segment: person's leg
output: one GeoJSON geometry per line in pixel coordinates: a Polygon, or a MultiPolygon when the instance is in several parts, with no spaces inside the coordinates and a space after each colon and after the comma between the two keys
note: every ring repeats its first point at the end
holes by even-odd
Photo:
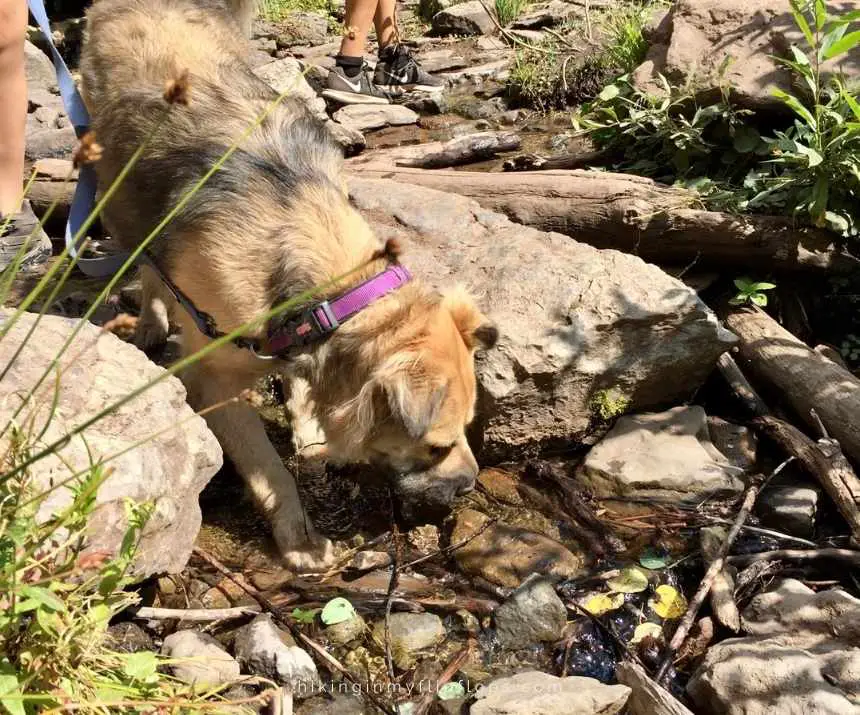
{"type": "Polygon", "coordinates": [[[368,34],[377,12],[378,0],[346,0],[345,15],[345,30],[340,49],[339,57],[363,58],[368,38],[368,34]]]}
{"type": "Polygon", "coordinates": [[[20,208],[24,162],[24,149],[27,108],[27,91],[24,60],[24,45],[27,17],[26,0],[0,0],[0,215],[16,214],[20,208]]]}
{"type": "Polygon", "coordinates": [[[378,45],[380,53],[386,48],[399,41],[399,36],[396,24],[395,14],[396,6],[396,0],[378,0],[377,8],[373,20],[376,31],[378,45]]]}

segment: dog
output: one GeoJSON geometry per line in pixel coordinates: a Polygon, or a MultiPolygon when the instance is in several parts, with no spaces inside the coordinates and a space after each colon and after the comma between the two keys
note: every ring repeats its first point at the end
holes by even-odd
{"type": "MultiPolygon", "coordinates": [[[[82,91],[103,156],[95,165],[101,191],[110,187],[140,146],[144,149],[109,202],[102,217],[106,230],[126,249],[134,249],[245,132],[239,146],[148,247],[155,264],[198,310],[210,315],[221,334],[232,332],[290,298],[322,286],[330,300],[390,269],[392,257],[349,201],[342,169],[343,152],[299,100],[288,97],[270,109],[278,94],[253,74],[245,62],[249,29],[255,10],[252,0],[97,0],[90,10],[81,61],[82,91]]],[[[444,506],[472,488],[479,468],[465,436],[477,403],[474,354],[495,344],[498,332],[467,293],[457,288],[440,295],[414,278],[372,302],[319,341],[274,360],[264,360],[245,346],[229,343],[217,348],[181,375],[194,409],[227,403],[205,418],[270,523],[278,549],[289,567],[299,571],[323,570],[333,561],[332,544],[315,531],[303,509],[294,480],[267,437],[254,407],[233,398],[268,373],[281,370],[297,385],[289,403],[301,425],[316,424],[325,437],[328,460],[382,465],[393,473],[395,491],[403,504],[444,506]]],[[[173,320],[181,330],[184,354],[194,353],[210,341],[151,267],[142,266],[143,303],[135,340],[144,350],[164,341],[173,320]]],[[[271,324],[247,331],[243,338],[261,346],[271,342],[271,324]]]]}

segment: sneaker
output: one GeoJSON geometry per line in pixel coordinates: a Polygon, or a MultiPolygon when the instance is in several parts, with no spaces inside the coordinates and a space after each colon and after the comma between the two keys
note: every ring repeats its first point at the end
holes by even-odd
{"type": "Polygon", "coordinates": [[[376,85],[393,94],[398,94],[409,91],[436,92],[442,91],[446,85],[444,80],[431,75],[423,69],[411,55],[407,47],[401,44],[395,44],[386,48],[381,52],[374,74],[373,81],[376,85]]]}
{"type": "Polygon", "coordinates": [[[347,77],[342,67],[337,66],[329,72],[327,80],[327,89],[323,90],[322,96],[329,99],[345,104],[388,104],[389,100],[385,93],[375,85],[370,76],[370,67],[365,63],[357,76],[353,78],[347,77]]]}
{"type": "Polygon", "coordinates": [[[16,260],[20,261],[19,270],[24,271],[31,271],[47,262],[53,253],[50,240],[40,225],[28,201],[24,201],[20,212],[11,216],[0,216],[0,273],[15,264],[16,260]],[[23,258],[18,254],[23,253],[23,258]]]}

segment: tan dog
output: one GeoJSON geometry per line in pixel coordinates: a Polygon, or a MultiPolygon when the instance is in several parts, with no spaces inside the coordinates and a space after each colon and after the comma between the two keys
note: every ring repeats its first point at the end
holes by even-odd
{"type": "MultiPolygon", "coordinates": [[[[227,344],[183,375],[192,404],[198,409],[232,398],[267,372],[284,369],[307,384],[303,402],[323,429],[330,459],[385,464],[397,473],[397,491],[406,503],[444,504],[473,485],[478,467],[464,435],[475,406],[474,350],[494,344],[497,333],[463,292],[440,296],[414,280],[371,304],[322,341],[286,363],[261,360],[248,350],[227,344]]],[[[128,248],[136,246],[277,96],[246,67],[246,31],[253,9],[248,0],[98,0],[88,14],[88,32],[81,64],[85,97],[104,156],[97,165],[100,187],[108,187],[139,145],[149,138],[146,150],[109,205],[103,219],[111,234],[128,248]],[[165,84],[189,71],[189,103],[168,106],[163,96],[165,84]]],[[[340,149],[298,101],[288,98],[264,120],[155,241],[151,250],[160,267],[199,309],[214,317],[219,330],[227,333],[285,300],[362,266],[362,271],[326,294],[332,296],[386,268],[379,241],[349,203],[342,174],[340,149]]],[[[331,559],[331,543],[316,534],[300,504],[295,482],[266,436],[260,419],[250,406],[235,403],[206,417],[273,527],[274,536],[287,563],[301,571],[322,567],[331,559]]],[[[150,269],[144,270],[144,307],[139,323],[138,342],[146,348],[166,339],[169,312],[181,326],[185,352],[193,352],[208,342],[150,269]]],[[[248,335],[265,341],[265,328],[248,335]]],[[[297,415],[307,427],[308,415],[297,415]]]]}

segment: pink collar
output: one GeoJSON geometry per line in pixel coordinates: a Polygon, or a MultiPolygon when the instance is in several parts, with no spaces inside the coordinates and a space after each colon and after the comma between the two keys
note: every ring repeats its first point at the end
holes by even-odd
{"type": "Polygon", "coordinates": [[[285,321],[275,327],[270,327],[268,336],[270,353],[280,356],[295,348],[319,341],[335,330],[344,322],[367,307],[378,299],[407,283],[412,277],[406,268],[398,264],[392,264],[383,271],[344,293],[335,299],[322,301],[312,305],[296,317],[285,321]]]}

